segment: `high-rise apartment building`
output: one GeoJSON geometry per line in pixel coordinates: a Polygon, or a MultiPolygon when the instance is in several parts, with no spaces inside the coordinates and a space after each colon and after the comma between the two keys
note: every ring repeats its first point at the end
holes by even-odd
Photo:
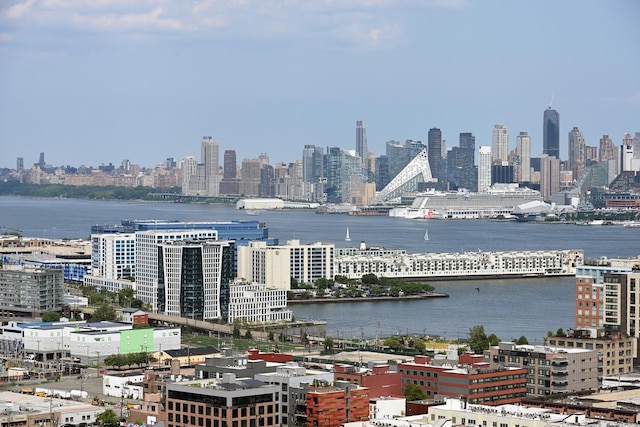
{"type": "Polygon", "coordinates": [[[322,148],[314,145],[305,145],[303,151],[302,162],[303,200],[317,201],[322,202],[325,200],[324,193],[324,185],[325,181],[324,174],[324,154],[322,148]]]}
{"type": "Polygon", "coordinates": [[[92,250],[92,275],[101,277],[107,279],[127,279],[135,277],[135,233],[109,233],[107,234],[91,234],[92,250]]]}
{"type": "Polygon", "coordinates": [[[543,154],[560,159],[560,140],[559,135],[560,124],[559,113],[550,106],[544,111],[543,118],[543,154]]]}
{"type": "Polygon", "coordinates": [[[519,132],[516,138],[516,152],[520,162],[519,167],[519,182],[524,182],[526,183],[531,182],[531,138],[527,132],[519,132]]]}
{"type": "Polygon", "coordinates": [[[560,160],[554,157],[549,156],[543,153],[540,157],[540,192],[544,200],[550,200],[552,194],[559,192],[560,188],[560,160]]]}
{"type": "Polygon", "coordinates": [[[325,156],[325,169],[327,201],[331,203],[351,203],[352,198],[359,194],[361,184],[363,184],[362,165],[361,159],[355,155],[355,151],[350,152],[337,147],[329,147],[325,156]]]}
{"type": "Polygon", "coordinates": [[[368,151],[366,133],[366,129],[363,121],[357,121],[356,124],[356,148],[355,146],[356,153],[363,161],[363,163],[368,156],[368,151]]]}
{"type": "Polygon", "coordinates": [[[428,140],[427,144],[428,152],[428,158],[431,172],[433,177],[439,179],[437,180],[442,181],[440,171],[441,167],[442,155],[442,131],[438,128],[431,128],[428,132],[428,140]]]}
{"type": "Polygon", "coordinates": [[[604,136],[600,139],[598,163],[600,163],[611,160],[615,160],[615,169],[614,174],[617,176],[619,172],[619,152],[618,147],[615,146],[611,138],[607,135],[602,135],[604,136]]]}
{"type": "Polygon", "coordinates": [[[480,146],[479,149],[478,174],[478,192],[484,192],[491,187],[491,172],[492,160],[491,147],[487,146],[480,146]]]}
{"type": "Polygon", "coordinates": [[[582,175],[586,162],[586,141],[581,131],[576,127],[573,128],[568,135],[568,152],[569,168],[572,172],[575,179],[577,179],[582,175]]]}
{"type": "Polygon", "coordinates": [[[508,130],[506,125],[496,124],[493,129],[492,138],[492,162],[495,164],[502,164],[508,161],[508,130]]]}
{"type": "Polygon", "coordinates": [[[621,149],[621,172],[636,172],[640,171],[640,159],[635,152],[635,147],[633,139],[630,134],[626,133],[623,139],[623,143],[621,149]]]}
{"type": "Polygon", "coordinates": [[[223,176],[220,182],[219,191],[219,195],[240,195],[240,181],[237,177],[237,163],[235,150],[225,150],[223,158],[223,176]]]}
{"type": "Polygon", "coordinates": [[[16,163],[16,167],[17,171],[22,171],[24,168],[24,161],[23,157],[17,157],[16,163]]]}
{"type": "Polygon", "coordinates": [[[207,196],[215,196],[219,195],[219,184],[220,180],[219,171],[220,166],[219,151],[219,143],[213,140],[211,137],[207,136],[208,137],[203,137],[201,145],[201,159],[204,166],[204,173],[207,184],[207,196]]]}

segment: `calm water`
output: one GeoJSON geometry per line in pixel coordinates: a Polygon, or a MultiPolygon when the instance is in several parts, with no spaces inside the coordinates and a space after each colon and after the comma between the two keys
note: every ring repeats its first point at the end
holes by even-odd
{"type": "MultiPolygon", "coordinates": [[[[263,211],[257,216],[249,216],[231,206],[220,205],[99,201],[60,199],[36,199],[0,196],[0,232],[18,229],[25,236],[53,238],[76,237],[87,238],[93,224],[118,224],[123,219],[160,219],[190,221],[236,220],[258,220],[267,224],[270,236],[280,239],[281,243],[291,239],[299,239],[303,244],[318,241],[334,243],[338,246],[357,245],[363,240],[370,246],[405,249],[409,252],[447,252],[552,249],[583,249],[587,258],[640,256],[640,228],[626,228],[619,226],[577,226],[569,224],[532,224],[508,222],[428,220],[407,220],[384,217],[363,217],[343,215],[318,215],[311,211],[263,211]],[[350,232],[351,242],[344,241],[347,226],[350,232]],[[423,236],[428,228],[430,241],[424,241],[423,236]]],[[[397,333],[424,333],[452,338],[465,337],[470,327],[483,324],[487,333],[493,333],[506,340],[524,335],[532,342],[540,342],[547,331],[573,327],[574,300],[573,278],[558,279],[490,280],[434,283],[438,291],[448,293],[450,298],[429,300],[350,304],[298,305],[292,307],[297,318],[314,318],[328,321],[327,332],[331,336],[350,337],[374,337],[378,333],[384,336],[397,333]]]]}

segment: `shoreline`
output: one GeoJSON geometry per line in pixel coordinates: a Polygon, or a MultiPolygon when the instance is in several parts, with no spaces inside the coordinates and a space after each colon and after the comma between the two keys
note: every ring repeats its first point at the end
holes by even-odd
{"type": "Polygon", "coordinates": [[[314,304],[337,303],[369,302],[405,301],[416,300],[421,300],[433,298],[449,298],[449,295],[445,293],[429,293],[427,294],[415,295],[392,297],[393,296],[371,297],[357,297],[335,298],[318,298],[295,300],[287,300],[287,305],[296,304],[314,304]]]}

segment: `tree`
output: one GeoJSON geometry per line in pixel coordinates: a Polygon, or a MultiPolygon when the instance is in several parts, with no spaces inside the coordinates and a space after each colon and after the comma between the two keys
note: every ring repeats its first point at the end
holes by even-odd
{"type": "Polygon", "coordinates": [[[404,396],[407,402],[411,401],[422,400],[426,399],[426,394],[423,389],[419,386],[415,384],[411,383],[407,383],[404,388],[403,391],[404,396]]]}
{"type": "Polygon", "coordinates": [[[413,345],[416,352],[421,353],[426,349],[426,345],[425,341],[421,338],[415,338],[413,341],[413,345]]]}
{"type": "Polygon", "coordinates": [[[129,307],[132,302],[133,301],[135,292],[132,288],[124,288],[119,291],[118,296],[119,303],[124,307],[129,307]]]}
{"type": "Polygon", "coordinates": [[[522,336],[516,340],[514,340],[515,344],[520,345],[525,345],[529,344],[527,338],[524,336],[522,336]]]}
{"type": "Polygon", "coordinates": [[[244,337],[244,338],[248,340],[252,340],[253,338],[252,333],[250,329],[246,329],[246,331],[244,337]]]}
{"type": "Polygon", "coordinates": [[[61,316],[59,313],[55,312],[45,312],[42,316],[42,321],[45,322],[56,322],[60,320],[61,316]]]}
{"type": "Polygon", "coordinates": [[[559,328],[556,333],[556,336],[562,337],[560,336],[565,336],[565,333],[562,328],[559,328]]]}
{"type": "Polygon", "coordinates": [[[374,274],[370,273],[362,276],[361,281],[364,284],[378,284],[379,282],[378,277],[374,274]]]}
{"type": "Polygon", "coordinates": [[[115,320],[117,316],[115,311],[111,305],[103,301],[102,305],[97,308],[91,317],[91,320],[96,322],[103,321],[108,321],[115,320]]]}
{"type": "Polygon", "coordinates": [[[469,347],[474,353],[479,354],[485,350],[489,348],[489,339],[485,333],[483,325],[477,325],[470,328],[469,333],[469,338],[468,343],[469,347]]]}
{"type": "Polygon", "coordinates": [[[324,347],[325,351],[332,351],[334,346],[334,341],[332,337],[326,336],[324,342],[324,347]]]}
{"type": "Polygon", "coordinates": [[[233,330],[233,337],[237,339],[238,338],[240,338],[241,332],[240,334],[240,329],[239,325],[235,324],[234,323],[233,330]]]}
{"type": "Polygon", "coordinates": [[[96,416],[96,420],[99,427],[120,427],[120,421],[115,411],[111,409],[107,409],[96,416]]]}
{"type": "Polygon", "coordinates": [[[488,341],[490,346],[497,346],[500,342],[501,341],[499,337],[492,333],[492,334],[488,336],[488,341]]]}

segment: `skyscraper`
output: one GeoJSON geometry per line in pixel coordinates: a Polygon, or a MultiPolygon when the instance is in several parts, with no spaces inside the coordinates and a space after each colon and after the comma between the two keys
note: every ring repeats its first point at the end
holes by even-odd
{"type": "Polygon", "coordinates": [[[427,148],[429,165],[432,173],[432,176],[440,181],[443,181],[440,172],[440,166],[442,158],[442,134],[440,128],[432,128],[428,131],[428,135],[427,148]]]}
{"type": "Polygon", "coordinates": [[[491,170],[492,158],[491,147],[487,146],[480,146],[479,149],[478,176],[478,192],[485,192],[491,185],[491,170]]]}
{"type": "Polygon", "coordinates": [[[559,129],[560,125],[559,118],[559,113],[550,106],[544,111],[543,118],[543,153],[560,160],[559,149],[560,145],[559,136],[559,129]]]}
{"type": "Polygon", "coordinates": [[[578,179],[581,175],[585,166],[586,160],[586,141],[581,131],[576,127],[573,128],[568,135],[568,151],[569,169],[572,171],[574,179],[578,179]]]}
{"type": "Polygon", "coordinates": [[[559,192],[560,188],[560,160],[552,156],[542,154],[540,157],[540,192],[544,200],[550,200],[552,194],[559,192]]]}
{"type": "Polygon", "coordinates": [[[207,195],[211,196],[215,196],[219,195],[219,180],[220,182],[219,171],[220,162],[219,155],[219,143],[215,141],[209,136],[205,136],[202,140],[201,147],[201,160],[204,167],[204,173],[207,191],[207,195]]]}
{"type": "Polygon", "coordinates": [[[367,144],[366,131],[364,121],[356,121],[356,154],[362,159],[363,163],[366,159],[368,155],[368,149],[367,144]]]}
{"type": "Polygon", "coordinates": [[[520,173],[519,171],[520,182],[531,182],[531,139],[527,132],[520,132],[516,139],[516,153],[520,160],[520,173]]]}
{"type": "Polygon", "coordinates": [[[501,164],[504,162],[508,162],[508,130],[506,125],[496,124],[493,129],[492,140],[492,157],[493,163],[497,164],[501,164]]]}

